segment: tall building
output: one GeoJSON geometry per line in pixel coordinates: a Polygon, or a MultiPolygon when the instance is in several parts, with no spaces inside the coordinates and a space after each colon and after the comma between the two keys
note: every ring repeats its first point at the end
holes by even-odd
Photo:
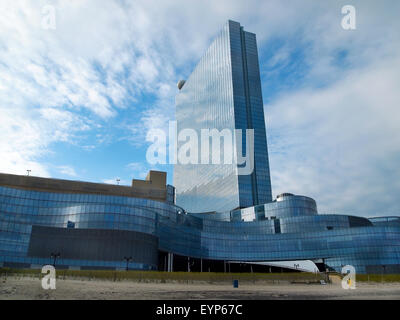
{"type": "MultiPolygon", "coordinates": [[[[256,38],[255,34],[243,30],[239,23],[232,21],[228,21],[202,57],[187,81],[178,83],[180,90],[176,98],[176,116],[178,133],[187,128],[194,129],[200,138],[202,129],[230,130],[234,139],[238,138],[234,133],[235,129],[242,129],[242,155],[246,149],[245,129],[254,129],[254,169],[250,175],[239,175],[237,164],[182,164],[178,161],[174,169],[174,184],[176,188],[176,203],[190,212],[219,211],[224,211],[272,202],[272,198],[267,143],[264,116],[256,38]]],[[[233,151],[236,157],[240,155],[241,150],[238,148],[233,151]]],[[[177,142],[179,147],[185,142],[177,142]]]]}
{"type": "Polygon", "coordinates": [[[255,171],[249,175],[239,175],[235,164],[207,164],[177,165],[174,172],[180,206],[174,203],[174,187],[166,184],[166,173],[151,170],[145,181],[133,180],[131,186],[124,186],[4,174],[0,174],[0,268],[27,268],[40,269],[43,265],[56,264],[58,269],[90,270],[103,269],[126,269],[177,271],[264,272],[277,267],[311,272],[329,270],[341,272],[344,265],[352,265],[358,274],[400,274],[400,216],[370,218],[333,214],[319,214],[315,199],[284,192],[272,201],[255,35],[242,31],[240,24],[229,21],[203,57],[186,83],[182,81],[178,85],[181,90],[177,98],[177,112],[178,128],[255,129],[255,171]]]}

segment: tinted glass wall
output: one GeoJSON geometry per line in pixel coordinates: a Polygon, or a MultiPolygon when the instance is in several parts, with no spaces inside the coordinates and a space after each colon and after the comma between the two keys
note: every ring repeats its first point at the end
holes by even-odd
{"type": "MultiPolygon", "coordinates": [[[[270,216],[268,212],[264,212],[264,219],[255,219],[247,221],[233,221],[224,214],[210,215],[205,214],[199,215],[185,214],[182,208],[166,203],[144,199],[96,195],[51,193],[0,187],[0,266],[29,267],[40,267],[45,264],[53,264],[53,259],[44,252],[33,252],[38,236],[35,231],[37,225],[51,229],[62,227],[64,236],[83,233],[71,241],[75,250],[62,252],[57,265],[71,268],[96,269],[119,268],[123,269],[127,266],[123,256],[125,245],[121,245],[125,238],[138,253],[130,264],[130,268],[148,270],[158,268],[152,259],[139,256],[145,248],[154,253],[155,244],[158,238],[158,250],[185,256],[214,260],[245,261],[272,261],[324,259],[327,266],[340,272],[342,265],[350,264],[356,267],[358,274],[384,266],[389,270],[395,270],[400,264],[400,227],[395,223],[382,226],[374,226],[368,219],[343,215],[325,215],[311,214],[314,206],[311,200],[306,201],[310,206],[301,203],[301,196],[296,200],[289,198],[279,204],[287,208],[284,213],[291,212],[295,215],[270,216]],[[90,252],[75,252],[86,248],[84,242],[80,250],[79,241],[92,233],[86,229],[93,229],[100,242],[108,239],[114,242],[115,251],[120,252],[120,259],[114,254],[99,251],[98,255],[92,256],[90,252]],[[123,230],[133,232],[132,236],[127,236],[123,230]],[[75,231],[67,231],[70,227],[75,231]]],[[[50,231],[42,233],[46,239],[50,239],[50,231]]],[[[58,249],[50,246],[47,251],[58,249]]],[[[62,235],[53,237],[57,240],[62,235]]]]}
{"type": "MultiPolygon", "coordinates": [[[[265,203],[272,200],[265,127],[256,41],[255,35],[244,31],[237,22],[228,21],[220,33],[213,41],[176,97],[176,116],[178,133],[187,128],[193,129],[197,132],[197,136],[201,138],[201,129],[215,129],[221,132],[225,129],[229,129],[232,135],[232,145],[235,134],[235,129],[254,129],[255,162],[253,174],[238,176],[237,164],[223,164],[224,156],[221,157],[221,164],[199,164],[200,156],[197,163],[177,164],[174,168],[174,184],[176,188],[176,203],[191,212],[222,211],[265,203]]],[[[242,149],[244,154],[246,149],[245,131],[242,131],[242,149]]],[[[178,140],[178,149],[187,142],[178,140]]],[[[221,154],[225,151],[221,142],[221,154]]],[[[209,140],[210,144],[217,140],[209,140]]]]}
{"type": "Polygon", "coordinates": [[[123,230],[101,229],[77,229],[69,227],[65,228],[49,227],[33,225],[28,250],[28,257],[35,257],[48,258],[53,253],[55,254],[60,253],[64,259],[116,261],[120,261],[127,257],[131,258],[133,262],[156,266],[158,263],[158,239],[156,236],[140,232],[123,230]]]}
{"type": "Polygon", "coordinates": [[[33,267],[53,263],[51,256],[52,251],[60,252],[61,256],[57,260],[57,265],[61,266],[93,269],[116,268],[126,269],[126,262],[123,256],[128,255],[133,257],[129,267],[133,269],[157,269],[158,238],[157,227],[158,216],[175,214],[182,209],[171,204],[147,199],[87,194],[71,194],[31,191],[4,187],[0,187],[0,266],[33,267]]]}

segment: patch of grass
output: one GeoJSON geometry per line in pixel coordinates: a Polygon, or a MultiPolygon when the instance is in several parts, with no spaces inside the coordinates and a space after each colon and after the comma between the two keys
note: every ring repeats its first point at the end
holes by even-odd
{"type": "MultiPolygon", "coordinates": [[[[173,272],[151,271],[138,271],[134,270],[128,271],[98,270],[57,270],[56,275],[57,279],[76,279],[117,281],[130,280],[140,282],[157,282],[161,283],[176,282],[185,282],[190,283],[198,281],[212,283],[221,283],[232,282],[232,280],[239,280],[239,282],[276,282],[307,283],[318,282],[325,279],[324,273],[319,274],[309,273],[234,273],[196,272],[173,272]]],[[[400,274],[387,274],[383,275],[379,274],[356,274],[356,281],[365,282],[400,282],[400,274]]],[[[22,269],[0,268],[0,277],[14,276],[19,277],[34,277],[41,278],[45,275],[42,274],[40,269],[22,269]]],[[[334,273],[341,278],[342,275],[334,273]]]]}
{"type": "Polygon", "coordinates": [[[400,282],[400,274],[383,274],[385,275],[377,274],[367,274],[369,275],[363,274],[357,274],[356,277],[356,281],[365,282],[400,282]]]}
{"type": "MultiPolygon", "coordinates": [[[[163,283],[170,282],[189,282],[200,281],[212,283],[226,282],[230,282],[235,279],[241,282],[254,282],[258,281],[279,282],[317,282],[325,277],[323,274],[306,273],[233,273],[195,272],[173,272],[151,271],[124,271],[102,270],[59,270],[55,273],[58,279],[84,278],[89,280],[93,279],[100,280],[118,281],[125,280],[132,280],[140,282],[159,282],[163,283]]],[[[40,270],[28,269],[20,269],[2,268],[0,271],[0,276],[36,276],[40,278],[44,276],[40,270]]]]}

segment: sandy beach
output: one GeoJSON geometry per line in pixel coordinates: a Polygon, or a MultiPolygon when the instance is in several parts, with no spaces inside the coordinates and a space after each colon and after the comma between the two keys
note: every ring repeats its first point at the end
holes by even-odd
{"type": "Polygon", "coordinates": [[[400,283],[372,283],[358,282],[355,290],[344,290],[338,282],[326,285],[316,284],[297,284],[245,283],[239,284],[239,288],[233,288],[232,283],[223,283],[213,284],[201,282],[185,283],[174,282],[162,283],[151,282],[147,283],[130,281],[116,281],[97,280],[57,279],[56,290],[44,290],[41,285],[41,279],[29,277],[14,277],[0,278],[0,300],[14,300],[18,299],[29,300],[45,300],[49,299],[58,300],[70,299],[89,300],[95,299],[105,300],[134,299],[132,300],[183,299],[248,299],[252,300],[261,299],[266,300],[277,299],[281,300],[300,299],[400,299],[400,283]]]}

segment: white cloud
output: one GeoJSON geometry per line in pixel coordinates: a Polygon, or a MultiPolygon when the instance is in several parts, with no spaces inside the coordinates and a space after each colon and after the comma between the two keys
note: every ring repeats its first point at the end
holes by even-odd
{"type": "Polygon", "coordinates": [[[125,180],[121,180],[120,177],[114,177],[116,178],[108,179],[103,179],[102,182],[106,184],[121,185],[129,185],[129,182],[125,180]]]}
{"type": "MultiPolygon", "coordinates": [[[[317,200],[321,212],[330,213],[337,212],[361,215],[399,215],[400,209],[397,199],[400,191],[400,174],[397,164],[400,160],[399,108],[400,96],[397,89],[400,84],[400,78],[397,71],[400,67],[400,23],[394,16],[393,9],[400,4],[387,1],[385,5],[370,1],[356,1],[355,5],[358,19],[357,30],[350,32],[340,29],[340,15],[334,10],[340,3],[330,6],[323,5],[324,13],[319,6],[310,22],[301,24],[301,32],[294,38],[287,39],[282,48],[276,52],[270,63],[276,62],[280,67],[275,72],[288,71],[287,64],[292,58],[287,52],[294,51],[298,45],[306,49],[302,64],[310,67],[295,89],[282,89],[279,96],[268,103],[265,108],[268,135],[273,189],[274,193],[291,192],[312,196],[317,200]],[[338,53],[343,53],[343,57],[338,58],[338,53]]],[[[265,78],[267,88],[269,74],[265,78]]]]}
{"type": "MultiPolygon", "coordinates": [[[[59,141],[78,144],[82,135],[95,128],[99,143],[110,141],[106,124],[125,107],[137,111],[135,119],[127,119],[120,125],[132,132],[131,139],[138,144],[143,144],[147,130],[158,127],[165,129],[174,112],[175,83],[189,74],[210,41],[227,19],[239,20],[246,29],[257,34],[259,48],[265,48],[275,39],[280,39],[284,44],[266,65],[275,69],[276,73],[287,72],[292,53],[298,45],[306,49],[303,63],[310,68],[295,91],[284,91],[266,107],[274,192],[289,187],[315,197],[323,208],[343,209],[356,207],[362,197],[367,197],[363,207],[379,208],[390,202],[389,212],[396,211],[393,195],[400,190],[394,179],[385,182],[385,177],[398,177],[395,162],[398,158],[396,127],[398,96],[394,94],[399,86],[394,65],[398,66],[399,21],[397,16],[399,2],[352,1],[357,10],[357,30],[349,33],[340,28],[341,8],[347,1],[293,1],[290,6],[280,1],[233,1],[228,0],[186,1],[107,1],[83,0],[77,1],[55,0],[50,3],[56,8],[56,30],[41,29],[42,9],[49,1],[0,1],[0,171],[24,174],[28,168],[36,175],[49,176],[49,169],[43,160],[52,150],[52,144],[59,141]],[[334,60],[340,50],[346,53],[345,60],[334,60]],[[334,202],[340,191],[344,205],[334,202]],[[372,160],[366,161],[367,150],[372,150],[372,160]],[[342,179],[337,178],[346,171],[342,179]]],[[[135,166],[134,176],[142,177],[148,169],[135,166]]],[[[81,145],[85,149],[93,149],[92,142],[81,145]]],[[[270,74],[266,74],[264,83],[267,88],[270,74]]]]}
{"type": "Polygon", "coordinates": [[[350,73],[330,87],[322,89],[305,89],[285,95],[265,107],[270,139],[269,144],[273,189],[276,194],[286,191],[313,196],[318,202],[322,212],[342,212],[373,215],[398,214],[400,210],[397,200],[400,189],[400,172],[397,167],[400,160],[400,136],[399,127],[400,111],[398,107],[400,100],[400,93],[396,88],[400,83],[400,76],[397,71],[400,67],[400,59],[392,59],[350,73]]]}
{"type": "Polygon", "coordinates": [[[150,170],[163,171],[159,166],[150,165],[146,163],[136,162],[132,162],[127,165],[126,168],[130,173],[133,179],[139,179],[144,180],[149,172],[150,170]]]}
{"type": "Polygon", "coordinates": [[[74,168],[70,166],[58,166],[58,169],[61,174],[67,175],[72,177],[76,177],[78,176],[74,168]]]}
{"type": "Polygon", "coordinates": [[[142,163],[136,162],[132,162],[126,166],[129,171],[131,172],[134,179],[145,179],[149,170],[148,166],[142,163]]]}

